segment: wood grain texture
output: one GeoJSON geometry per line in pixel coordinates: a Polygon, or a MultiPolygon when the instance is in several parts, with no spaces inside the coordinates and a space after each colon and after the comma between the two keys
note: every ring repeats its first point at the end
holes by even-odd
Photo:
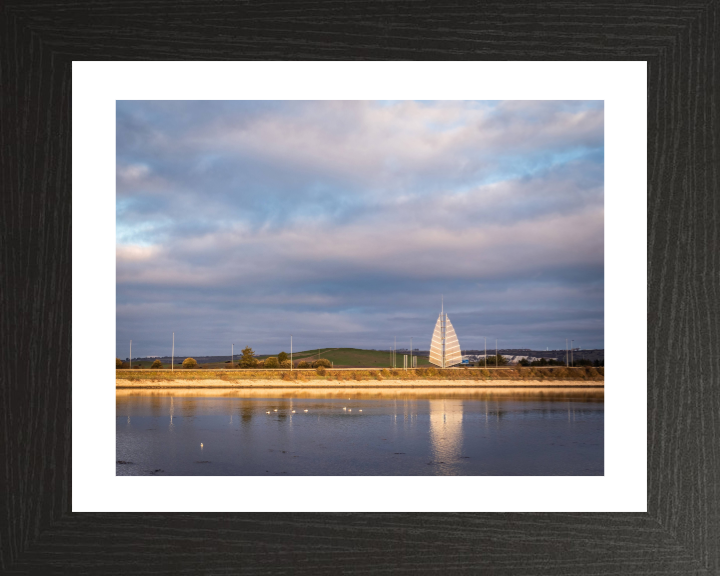
{"type": "Polygon", "coordinates": [[[287,2],[99,1],[85,2],[0,4],[0,333],[0,572],[23,574],[192,574],[483,573],[541,575],[720,574],[720,241],[720,85],[718,2],[547,2],[537,3],[297,1],[287,2]],[[71,514],[71,60],[234,59],[647,60],[649,77],[648,106],[648,504],[648,514],[139,514],[71,514]]]}

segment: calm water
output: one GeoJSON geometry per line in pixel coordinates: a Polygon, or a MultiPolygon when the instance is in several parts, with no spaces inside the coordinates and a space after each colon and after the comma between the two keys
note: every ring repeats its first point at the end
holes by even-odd
{"type": "Polygon", "coordinates": [[[604,433],[604,399],[602,391],[492,392],[443,391],[426,393],[391,390],[366,392],[342,390],[310,392],[294,390],[278,391],[118,391],[116,395],[117,475],[603,475],[604,433]]]}

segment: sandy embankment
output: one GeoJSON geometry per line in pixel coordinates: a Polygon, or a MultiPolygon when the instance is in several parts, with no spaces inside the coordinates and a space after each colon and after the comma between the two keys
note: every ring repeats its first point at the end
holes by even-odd
{"type": "Polygon", "coordinates": [[[604,381],[540,380],[389,380],[378,381],[369,380],[356,381],[318,380],[287,382],[280,380],[236,380],[232,381],[216,379],[190,380],[186,379],[168,380],[127,380],[117,378],[116,389],[163,389],[167,388],[184,389],[220,388],[227,389],[264,389],[287,388],[303,389],[334,388],[523,388],[589,388],[604,389],[604,381]]]}

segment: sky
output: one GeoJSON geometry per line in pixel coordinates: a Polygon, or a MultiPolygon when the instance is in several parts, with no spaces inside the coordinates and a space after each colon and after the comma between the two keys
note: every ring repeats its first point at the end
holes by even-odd
{"type": "Polygon", "coordinates": [[[291,334],[295,351],[321,347],[355,347],[387,350],[397,337],[397,347],[428,349],[443,297],[444,308],[456,330],[462,349],[494,348],[496,337],[500,348],[564,349],[566,337],[582,348],[604,348],[604,102],[600,101],[117,101],[116,166],[116,356],[126,358],[133,340],[133,357],[170,355],[174,331],[176,356],[227,355],[248,345],[261,355],[289,351],[291,334]]]}

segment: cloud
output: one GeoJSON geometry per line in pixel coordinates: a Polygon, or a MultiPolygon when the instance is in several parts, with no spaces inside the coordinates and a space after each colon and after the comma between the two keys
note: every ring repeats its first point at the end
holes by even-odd
{"type": "Polygon", "coordinates": [[[140,330],[150,349],[164,340],[159,334],[179,325],[194,334],[188,344],[204,354],[243,329],[256,348],[277,346],[283,330],[302,334],[310,347],[338,342],[371,347],[399,327],[419,334],[431,330],[439,293],[444,293],[459,316],[453,323],[469,344],[478,340],[477,328],[491,312],[483,301],[508,312],[493,328],[523,347],[571,329],[582,332],[594,346],[603,346],[603,289],[603,107],[601,102],[396,102],[119,102],[117,164],[117,266],[118,340],[140,330]]]}

